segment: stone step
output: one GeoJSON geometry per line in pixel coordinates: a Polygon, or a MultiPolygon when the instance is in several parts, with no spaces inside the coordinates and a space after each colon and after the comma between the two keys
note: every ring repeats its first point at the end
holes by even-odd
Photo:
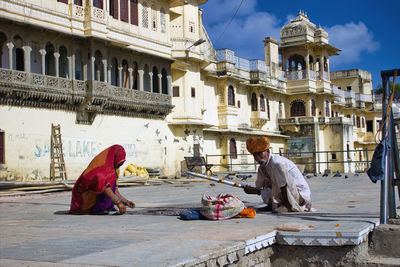
{"type": "Polygon", "coordinates": [[[400,225],[392,224],[383,224],[376,227],[372,233],[370,237],[369,246],[369,254],[372,256],[376,256],[393,257],[398,259],[398,267],[400,264],[400,225]]]}
{"type": "Polygon", "coordinates": [[[370,257],[370,258],[360,263],[356,264],[357,267],[396,267],[400,266],[400,258],[387,257],[371,256],[370,257]]]}

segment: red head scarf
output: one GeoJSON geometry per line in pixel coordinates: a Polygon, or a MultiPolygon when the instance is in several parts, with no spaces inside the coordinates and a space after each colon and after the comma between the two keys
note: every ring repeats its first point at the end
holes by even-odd
{"type": "MultiPolygon", "coordinates": [[[[126,154],[124,148],[119,145],[114,145],[101,152],[90,162],[88,166],[75,183],[72,190],[71,211],[76,210],[82,210],[83,206],[87,207],[87,205],[82,197],[84,192],[90,192],[97,195],[102,193],[107,186],[113,187],[116,182],[117,176],[115,169],[119,167],[124,163],[126,154]]],[[[89,201],[93,203],[93,200],[89,201]]]]}

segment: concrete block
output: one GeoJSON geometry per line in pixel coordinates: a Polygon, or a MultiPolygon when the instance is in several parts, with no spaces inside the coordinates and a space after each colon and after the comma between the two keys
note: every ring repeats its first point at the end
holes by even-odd
{"type": "Polygon", "coordinates": [[[377,226],[372,233],[370,242],[369,246],[370,254],[386,256],[391,257],[396,257],[400,258],[400,252],[399,254],[400,246],[400,225],[386,224],[377,226]]]}

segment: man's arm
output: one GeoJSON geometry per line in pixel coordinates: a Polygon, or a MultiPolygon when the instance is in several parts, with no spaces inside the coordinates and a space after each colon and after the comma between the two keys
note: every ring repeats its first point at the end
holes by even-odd
{"type": "Polygon", "coordinates": [[[247,185],[244,188],[244,192],[248,194],[255,194],[260,195],[261,193],[262,192],[258,189],[254,187],[247,185]]]}

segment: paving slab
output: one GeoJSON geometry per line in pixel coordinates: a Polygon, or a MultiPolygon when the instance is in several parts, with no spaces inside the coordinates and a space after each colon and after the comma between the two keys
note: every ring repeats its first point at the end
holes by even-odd
{"type": "MultiPolygon", "coordinates": [[[[365,173],[357,176],[349,174],[349,178],[316,176],[308,179],[312,192],[313,207],[317,210],[312,213],[294,213],[274,214],[270,212],[258,212],[255,218],[235,218],[223,221],[196,220],[190,221],[180,220],[178,215],[181,210],[189,208],[200,208],[200,201],[203,193],[215,196],[221,193],[231,193],[242,199],[247,206],[257,208],[264,206],[259,196],[246,194],[240,189],[208,181],[200,182],[189,182],[163,183],[159,185],[126,187],[120,189],[123,195],[135,202],[137,207],[123,215],[115,213],[108,215],[68,215],[71,191],[16,197],[0,197],[0,266],[172,266],[199,263],[225,255],[226,259],[238,257],[238,251],[247,254],[276,243],[283,245],[338,246],[357,245],[367,238],[368,233],[379,224],[379,199],[380,185],[371,183],[365,173]],[[280,226],[299,226],[302,230],[296,232],[277,230],[280,226]]],[[[246,183],[253,183],[250,178],[246,183]]]]}

